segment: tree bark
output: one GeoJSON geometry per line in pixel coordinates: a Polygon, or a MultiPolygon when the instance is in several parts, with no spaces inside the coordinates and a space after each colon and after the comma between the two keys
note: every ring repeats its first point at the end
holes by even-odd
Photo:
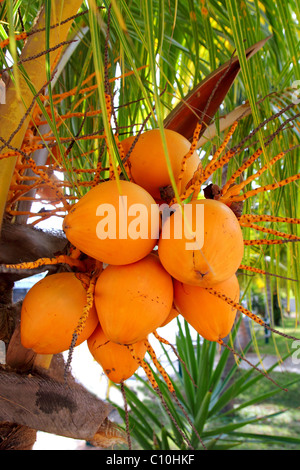
{"type": "Polygon", "coordinates": [[[71,384],[38,374],[23,375],[11,370],[1,367],[0,374],[0,422],[6,422],[17,423],[33,429],[77,439],[92,440],[108,415],[112,409],[111,405],[106,404],[89,392],[82,386],[72,381],[71,384]]]}

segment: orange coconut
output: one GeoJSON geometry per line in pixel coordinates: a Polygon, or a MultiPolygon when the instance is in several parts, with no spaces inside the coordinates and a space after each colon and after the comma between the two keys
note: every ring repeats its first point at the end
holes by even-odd
{"type": "Polygon", "coordinates": [[[174,318],[176,318],[179,314],[178,310],[176,308],[172,307],[170,312],[169,313],[169,314],[165,320],[160,326],[161,327],[163,327],[170,323],[174,318]]]}
{"type": "MultiPolygon", "coordinates": [[[[133,357],[131,353],[126,346],[114,343],[108,340],[99,324],[87,341],[88,348],[94,358],[101,366],[104,372],[110,380],[116,383],[120,383],[129,378],[135,373],[139,366],[138,362],[133,357]]],[[[133,345],[136,356],[143,359],[147,349],[143,341],[139,341],[133,345]]]]}
{"type": "MultiPolygon", "coordinates": [[[[160,189],[171,184],[171,181],[166,160],[161,134],[159,129],[155,129],[144,132],[140,135],[130,154],[129,159],[131,170],[131,175],[134,181],[145,189],[156,199],[160,200],[160,189]]],[[[191,143],[183,136],[173,130],[165,129],[165,137],[171,166],[175,181],[180,173],[182,160],[185,155],[189,152],[191,143]]],[[[192,176],[199,162],[199,157],[195,151],[194,154],[190,157],[187,166],[187,174],[192,176]]],[[[123,140],[122,144],[125,154],[128,153],[136,137],[132,136],[123,140]]]]}
{"type": "MultiPolygon", "coordinates": [[[[74,273],[67,272],[47,276],[38,282],[29,290],[24,299],[21,312],[21,341],[24,347],[31,349],[40,354],[55,354],[68,350],[71,344],[72,336],[81,316],[87,300],[86,290],[81,282],[74,273]]],[[[94,305],[90,311],[84,328],[77,340],[76,346],[80,344],[90,336],[98,324],[98,319],[94,305]]]]}
{"type": "Polygon", "coordinates": [[[179,193],[180,194],[184,192],[187,184],[190,181],[194,174],[197,169],[200,162],[199,156],[195,151],[186,161],[186,165],[184,171],[184,172],[180,181],[177,185],[179,193]]]}
{"type": "MultiPolygon", "coordinates": [[[[184,284],[178,281],[174,281],[174,300],[176,307],[181,314],[194,329],[204,338],[210,341],[217,341],[225,337],[230,333],[236,317],[236,309],[230,305],[224,300],[213,295],[205,288],[184,284]]],[[[213,289],[225,295],[235,302],[239,302],[239,283],[235,274],[231,278],[216,285],[213,289]]]]}
{"type": "Polygon", "coordinates": [[[244,248],[242,231],[237,219],[231,209],[221,202],[209,199],[191,201],[183,207],[183,213],[179,207],[170,217],[165,217],[158,246],[159,257],[164,267],[175,279],[188,284],[207,287],[226,280],[234,274],[240,265],[243,256],[244,248]]]}
{"type": "Polygon", "coordinates": [[[95,288],[95,304],[100,323],[107,338],[111,341],[121,344],[132,344],[143,339],[163,323],[169,314],[173,301],[173,285],[171,276],[165,271],[156,255],[151,254],[138,262],[123,266],[117,266],[111,265],[104,269],[98,278],[95,288]]]}
{"type": "Polygon", "coordinates": [[[92,189],[75,204],[65,218],[63,224],[64,231],[69,241],[87,255],[108,264],[121,265],[132,263],[141,259],[151,252],[156,243],[159,232],[159,211],[154,199],[143,188],[132,182],[111,180],[100,184],[92,189]]]}

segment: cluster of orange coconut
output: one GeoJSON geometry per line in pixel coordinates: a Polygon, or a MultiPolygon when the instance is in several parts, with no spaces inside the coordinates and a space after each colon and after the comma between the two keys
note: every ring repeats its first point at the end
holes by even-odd
{"type": "MultiPolygon", "coordinates": [[[[161,189],[170,186],[170,178],[160,132],[153,130],[142,133],[131,152],[129,160],[132,180],[115,179],[103,182],[91,189],[74,205],[64,219],[63,228],[67,239],[82,255],[86,266],[93,267],[85,272],[64,272],[47,276],[32,287],[24,299],[21,316],[21,339],[24,346],[42,354],[55,354],[69,349],[75,331],[80,332],[76,337],[76,346],[87,340],[90,352],[106,374],[113,382],[120,383],[132,376],[141,364],[147,350],[148,336],[180,314],[205,338],[211,341],[219,341],[231,332],[237,310],[223,299],[222,294],[237,304],[239,297],[239,285],[235,274],[242,260],[244,247],[242,232],[236,216],[227,205],[213,199],[195,199],[175,207],[161,204],[161,189]],[[83,310],[89,305],[88,316],[79,328],[83,310]],[[91,278],[95,280],[91,290],[91,278]],[[101,265],[100,270],[94,268],[101,265]]],[[[169,157],[175,180],[179,183],[178,176],[181,170],[182,159],[190,149],[190,142],[174,131],[166,131],[165,135],[169,157]]],[[[199,156],[195,153],[188,158],[185,171],[180,183],[184,189],[199,164],[199,156]]],[[[121,142],[126,155],[135,137],[131,137],[121,142]]]]}

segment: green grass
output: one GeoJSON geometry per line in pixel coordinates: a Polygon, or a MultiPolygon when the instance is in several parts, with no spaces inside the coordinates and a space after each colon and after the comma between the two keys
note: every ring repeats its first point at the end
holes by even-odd
{"type": "MultiPolygon", "coordinates": [[[[257,344],[258,349],[261,356],[268,355],[280,355],[280,357],[284,356],[293,350],[296,346],[293,340],[285,338],[277,334],[272,334],[267,343],[266,344],[264,329],[260,328],[255,333],[255,337],[257,344]]],[[[283,317],[281,326],[275,327],[275,329],[283,333],[300,339],[300,325],[296,321],[295,317],[289,316],[291,317],[283,317]]],[[[255,348],[252,348],[252,351],[255,352],[255,348]]]]}
{"type": "MultiPolygon", "coordinates": [[[[237,449],[242,450],[299,450],[299,444],[260,442],[252,441],[246,435],[248,432],[263,435],[275,435],[290,438],[298,437],[300,433],[300,405],[299,382],[297,382],[288,387],[288,392],[283,391],[259,403],[256,403],[238,412],[239,418],[247,419],[251,417],[278,414],[258,423],[248,425],[243,428],[243,433],[245,433],[245,440],[237,449]]],[[[260,356],[273,355],[283,357],[295,348],[294,341],[275,334],[272,334],[267,343],[266,343],[263,329],[256,329],[255,336],[260,356]]],[[[253,389],[248,389],[240,394],[234,405],[236,407],[245,402],[259,396],[266,394],[275,388],[268,380],[261,380],[256,384],[255,393],[253,397],[253,389]]],[[[283,333],[300,338],[300,327],[296,321],[295,316],[283,316],[281,326],[276,327],[277,330],[283,333]]],[[[271,372],[272,378],[279,384],[284,387],[286,384],[297,380],[300,375],[296,373],[286,372],[271,372]]],[[[256,352],[253,346],[251,352],[256,352]]]]}
{"type": "MultiPolygon", "coordinates": [[[[239,416],[245,418],[268,415],[274,413],[279,413],[279,414],[258,423],[246,426],[243,430],[243,433],[256,433],[262,435],[270,434],[271,435],[283,436],[287,438],[297,438],[300,433],[300,405],[299,382],[290,386],[287,392],[283,391],[261,402],[248,407],[244,410],[239,411],[239,416]]],[[[286,443],[275,444],[277,443],[260,442],[258,443],[250,440],[246,440],[246,435],[245,440],[237,449],[246,450],[299,450],[299,444],[286,443]]],[[[297,379],[298,374],[285,372],[272,373],[272,377],[280,384],[284,384],[297,379]]],[[[256,389],[257,397],[272,390],[274,386],[267,380],[263,380],[257,383],[256,389]]],[[[253,398],[253,390],[247,390],[240,394],[235,406],[253,398]]]]}

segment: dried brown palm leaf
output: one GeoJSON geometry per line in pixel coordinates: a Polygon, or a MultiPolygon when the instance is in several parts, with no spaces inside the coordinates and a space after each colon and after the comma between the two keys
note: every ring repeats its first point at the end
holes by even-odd
{"type": "MultiPolygon", "coordinates": [[[[187,139],[191,140],[193,136],[193,131],[200,120],[202,124],[201,136],[210,123],[218,110],[240,70],[240,63],[238,57],[233,57],[228,61],[210,74],[200,83],[190,91],[187,95],[171,112],[164,121],[164,127],[175,131],[186,137],[187,139]]],[[[246,57],[248,60],[257,52],[261,49],[269,38],[269,36],[246,49],[246,57]]]]}

